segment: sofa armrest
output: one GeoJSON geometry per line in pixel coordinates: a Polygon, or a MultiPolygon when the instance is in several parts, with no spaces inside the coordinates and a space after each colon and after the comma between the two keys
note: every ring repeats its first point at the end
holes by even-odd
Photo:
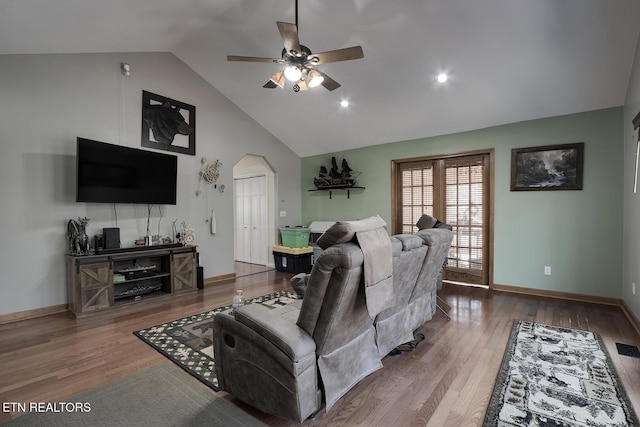
{"type": "Polygon", "coordinates": [[[316,364],[315,343],[311,337],[277,309],[270,309],[259,304],[250,304],[236,310],[235,316],[227,312],[218,313],[213,320],[213,341],[216,373],[220,389],[228,392],[240,400],[264,412],[301,422],[319,409],[321,403],[316,364]]]}
{"type": "Polygon", "coordinates": [[[288,356],[292,361],[297,362],[315,353],[316,345],[312,337],[295,324],[283,317],[273,312],[273,310],[258,304],[249,304],[237,309],[235,313],[235,319],[266,339],[288,356]]]}

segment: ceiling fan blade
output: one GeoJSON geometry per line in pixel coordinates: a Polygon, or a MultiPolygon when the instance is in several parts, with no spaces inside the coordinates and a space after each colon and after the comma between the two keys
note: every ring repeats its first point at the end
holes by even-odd
{"type": "Polygon", "coordinates": [[[286,79],[283,71],[278,71],[271,76],[269,82],[264,87],[272,88],[271,83],[276,84],[274,85],[283,89],[286,81],[286,79]]]}
{"type": "Polygon", "coordinates": [[[279,31],[285,47],[286,51],[293,56],[298,56],[301,54],[301,50],[298,35],[297,28],[295,24],[282,22],[278,21],[277,24],[279,31]]]}
{"type": "Polygon", "coordinates": [[[282,60],[278,58],[251,57],[247,56],[242,56],[228,55],[227,58],[228,61],[232,61],[255,62],[261,62],[278,63],[282,63],[282,60]]]}
{"type": "Polygon", "coordinates": [[[270,80],[265,84],[264,83],[263,88],[273,89],[279,86],[274,82],[275,81],[270,80]]]}
{"type": "Polygon", "coordinates": [[[352,47],[340,49],[318,53],[314,53],[308,56],[308,60],[314,64],[323,64],[335,62],[359,59],[363,58],[364,54],[361,45],[352,47]]]}
{"type": "Polygon", "coordinates": [[[326,74],[321,72],[322,71],[317,70],[324,78],[324,79],[321,84],[321,85],[327,89],[327,90],[332,91],[340,87],[341,85],[326,74]]]}

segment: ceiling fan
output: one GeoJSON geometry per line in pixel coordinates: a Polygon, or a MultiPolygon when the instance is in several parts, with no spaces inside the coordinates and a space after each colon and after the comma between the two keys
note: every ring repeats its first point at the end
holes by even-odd
{"type": "Polygon", "coordinates": [[[357,46],[318,53],[312,53],[308,47],[300,44],[298,34],[298,0],[295,0],[295,23],[277,22],[277,26],[284,44],[281,54],[281,58],[269,58],[227,55],[227,61],[259,62],[271,62],[285,65],[284,69],[273,74],[263,87],[271,89],[278,87],[283,88],[287,79],[292,82],[294,93],[321,85],[330,91],[340,88],[340,84],[324,73],[316,68],[317,65],[363,58],[364,56],[361,46],[357,46]]]}

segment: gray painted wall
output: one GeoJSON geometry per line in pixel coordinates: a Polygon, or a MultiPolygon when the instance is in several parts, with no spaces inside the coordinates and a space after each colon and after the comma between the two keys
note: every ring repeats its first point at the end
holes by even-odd
{"type": "Polygon", "coordinates": [[[457,134],[393,143],[336,153],[338,164],[344,156],[352,168],[363,172],[357,183],[366,190],[353,190],[348,200],[345,192],[334,191],[332,200],[326,192],[308,192],[314,188],[313,179],[321,164],[330,166],[331,155],[302,158],[302,221],[353,219],[379,214],[391,225],[391,160],[493,148],[495,152],[495,178],[494,283],[505,285],[615,298],[622,297],[622,137],[622,107],[604,110],[512,124],[457,134]],[[559,144],[585,142],[584,186],[582,191],[510,192],[511,148],[559,144]],[[552,266],[552,276],[544,276],[544,266],[552,266]]]}
{"type": "MultiPolygon", "coordinates": [[[[286,223],[276,214],[277,227],[300,221],[300,159],[296,155],[173,55],[165,53],[38,55],[0,55],[0,144],[2,155],[0,159],[0,229],[3,242],[0,258],[0,315],[67,303],[65,265],[67,220],[81,216],[91,217],[88,229],[90,236],[115,225],[120,226],[122,245],[131,245],[146,232],[147,205],[116,205],[116,212],[111,204],[75,203],[75,157],[76,137],[80,136],[106,142],[140,148],[142,89],[197,106],[196,156],[178,154],[178,206],[165,206],[160,224],[161,234],[169,236],[173,220],[195,228],[196,240],[206,278],[233,273],[233,166],[247,153],[263,156],[277,173],[274,211],[287,210],[286,223]],[[211,161],[218,159],[223,163],[219,184],[225,184],[227,190],[222,193],[202,183],[202,194],[196,198],[202,156],[211,161]],[[211,235],[206,221],[215,207],[218,228],[216,235],[211,235]],[[131,64],[131,77],[125,77],[120,74],[120,62],[131,64]]],[[[152,230],[157,231],[160,216],[155,206],[151,220],[152,230]]]]}

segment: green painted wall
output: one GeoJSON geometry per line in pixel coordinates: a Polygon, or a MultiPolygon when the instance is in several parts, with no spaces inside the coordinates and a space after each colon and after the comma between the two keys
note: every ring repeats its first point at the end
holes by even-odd
{"type": "Polygon", "coordinates": [[[612,108],[590,112],[517,123],[462,133],[386,144],[310,157],[302,158],[302,218],[305,225],[314,220],[341,220],[356,219],[378,214],[391,224],[391,160],[454,153],[491,148],[495,149],[494,238],[494,283],[513,286],[616,298],[621,298],[623,192],[623,108],[612,108]],[[510,157],[512,148],[585,142],[583,191],[510,192],[510,157]],[[331,200],[327,192],[314,191],[313,180],[321,164],[329,166],[333,154],[339,163],[344,156],[354,170],[362,171],[357,184],[364,186],[364,190],[352,190],[349,200],[345,191],[333,191],[331,200]],[[552,266],[552,276],[544,276],[544,266],[552,266]]]}
{"type": "Polygon", "coordinates": [[[627,90],[624,111],[624,166],[624,207],[623,234],[624,238],[623,251],[623,284],[622,297],[626,305],[635,315],[636,319],[640,319],[640,261],[640,220],[640,193],[637,188],[634,193],[634,183],[637,178],[636,167],[636,154],[639,138],[639,131],[633,127],[633,120],[640,111],[640,43],[637,43],[632,71],[627,90]]]}

